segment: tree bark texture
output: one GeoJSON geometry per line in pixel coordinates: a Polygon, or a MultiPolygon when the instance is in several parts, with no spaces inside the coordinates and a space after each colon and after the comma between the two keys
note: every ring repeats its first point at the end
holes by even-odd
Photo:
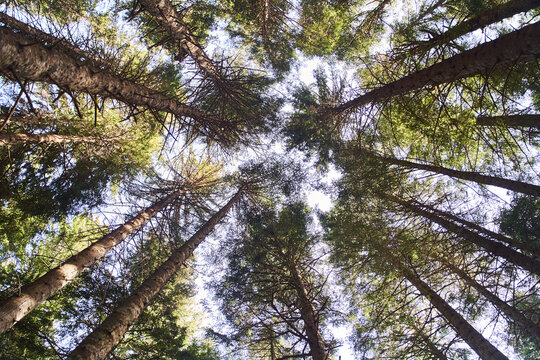
{"type": "Polygon", "coordinates": [[[375,155],[380,160],[387,163],[409,168],[433,172],[468,181],[473,181],[482,184],[495,186],[522,193],[533,196],[540,197],[540,186],[528,183],[494,176],[486,175],[477,172],[456,170],[447,168],[441,166],[417,163],[406,160],[399,159],[375,155]]]}
{"type": "Polygon", "coordinates": [[[335,107],[327,108],[328,115],[337,115],[344,112],[373,102],[377,102],[427,86],[434,86],[454,81],[458,79],[489,72],[495,67],[524,62],[534,61],[540,54],[540,21],[513,32],[502,36],[497,39],[480,45],[443,61],[397,80],[335,107]]]}
{"type": "Polygon", "coordinates": [[[399,204],[405,208],[441,226],[451,232],[497,256],[501,257],[518,266],[534,274],[540,275],[540,261],[537,260],[520,253],[502,244],[489,239],[481,235],[440,216],[419,207],[412,202],[403,200],[391,195],[386,195],[389,199],[399,204]]]}
{"type": "Polygon", "coordinates": [[[494,126],[517,127],[532,127],[540,129],[540,114],[525,114],[521,115],[517,115],[495,116],[479,116],[476,121],[476,124],[483,126],[494,126]]]}
{"type": "Polygon", "coordinates": [[[540,6],[540,0],[512,0],[503,4],[496,6],[485,11],[448,29],[448,30],[441,34],[432,38],[420,46],[423,48],[430,49],[438,45],[447,43],[457,38],[466,34],[511,17],[522,12],[529,11],[539,6],[540,6]]]}
{"type": "Polygon", "coordinates": [[[308,296],[302,277],[298,271],[296,264],[290,262],[288,266],[291,276],[291,282],[297,293],[298,297],[298,305],[300,312],[306,331],[307,338],[310,349],[310,353],[314,360],[326,360],[328,356],[323,339],[319,330],[319,323],[312,304],[308,296]]]}
{"type": "Polygon", "coordinates": [[[75,278],[84,270],[93,264],[110,250],[149,221],[153,216],[164,208],[182,193],[177,190],[170,194],[166,197],[152,205],[119,227],[88,247],[28,285],[22,287],[20,293],[11,297],[0,303],[0,334],[9,329],[26,315],[75,278]]]}
{"type": "Polygon", "coordinates": [[[180,247],[151,275],[127,298],[107,317],[103,323],[84,339],[82,343],[69,355],[68,360],[89,360],[104,359],[119,343],[132,323],[139,317],[147,306],[191,255],[196,247],[203,241],[206,236],[227,213],[230,209],[240,198],[245,188],[241,187],[239,191],[188,240],[180,247]]]}
{"type": "Polygon", "coordinates": [[[62,135],[54,134],[34,134],[12,133],[0,133],[0,146],[24,144],[38,144],[42,143],[49,144],[83,143],[96,144],[102,141],[100,138],[89,136],[62,135]]]}
{"type": "Polygon", "coordinates": [[[169,0],[139,0],[142,6],[158,23],[163,28],[164,28],[171,37],[178,42],[181,52],[185,51],[195,62],[199,68],[215,82],[222,82],[223,80],[219,71],[212,61],[207,55],[197,40],[169,0]]]}
{"type": "Polygon", "coordinates": [[[62,88],[115,99],[134,106],[142,106],[170,113],[180,117],[188,117],[197,121],[196,130],[208,136],[212,136],[212,129],[226,123],[222,119],[169,97],[159,92],[120,77],[112,73],[99,69],[75,59],[54,47],[50,48],[11,30],[6,28],[0,28],[0,72],[9,78],[14,79],[14,74],[20,80],[41,81],[54,84],[62,88]]]}
{"type": "Polygon", "coordinates": [[[446,261],[442,263],[462,279],[465,283],[473,288],[490,302],[509,319],[540,342],[540,325],[535,324],[534,322],[526,317],[517,309],[511,306],[480,284],[463,270],[452,264],[446,261]]]}
{"type": "Polygon", "coordinates": [[[472,326],[437,293],[414,272],[404,264],[384,246],[377,247],[381,253],[423,296],[427,298],[432,305],[439,311],[462,339],[479,355],[481,359],[488,360],[508,360],[508,358],[503,354],[487,340],[472,326]]]}

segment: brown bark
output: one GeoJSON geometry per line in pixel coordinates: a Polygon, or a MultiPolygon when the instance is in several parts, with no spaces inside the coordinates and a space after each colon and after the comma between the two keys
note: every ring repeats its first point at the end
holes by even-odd
{"type": "Polygon", "coordinates": [[[217,136],[219,132],[213,130],[222,127],[231,127],[229,123],[215,116],[183,103],[164,94],[118,76],[109,72],[81,62],[54,48],[49,48],[7,28],[0,28],[0,72],[9,78],[13,78],[15,74],[19,80],[41,81],[55,84],[61,88],[76,91],[80,91],[95,95],[114,98],[125,103],[135,106],[142,106],[170,113],[180,117],[189,117],[196,121],[195,129],[207,136],[217,136]]]}
{"type": "Polygon", "coordinates": [[[517,242],[511,238],[501,234],[492,231],[469,221],[463,219],[447,212],[442,211],[428,205],[415,202],[415,205],[425,208],[434,213],[442,217],[444,217],[453,221],[459,223],[486,235],[490,236],[492,238],[505,243],[515,248],[531,252],[534,255],[540,257],[540,249],[531,245],[517,242]]]}
{"type": "Polygon", "coordinates": [[[169,0],[139,0],[142,6],[173,39],[177,41],[180,48],[180,53],[185,51],[195,62],[199,68],[215,82],[219,83],[223,83],[222,77],[218,69],[212,61],[206,54],[197,40],[169,0]]]}
{"type": "Polygon", "coordinates": [[[480,284],[463,270],[447,261],[443,260],[441,262],[462,279],[465,283],[473,288],[488,300],[506,316],[510,320],[539,341],[540,341],[540,326],[536,324],[531,320],[526,317],[517,309],[511,306],[480,284]]]}
{"type": "Polygon", "coordinates": [[[489,9],[471,18],[460,23],[441,34],[432,38],[424,43],[420,44],[422,49],[430,49],[438,45],[448,43],[453,40],[466,34],[513,16],[519,13],[529,11],[539,6],[540,6],[540,0],[512,0],[489,9]]]}
{"type": "Polygon", "coordinates": [[[176,190],[163,199],[150,206],[118,228],[103,237],[88,247],[28,285],[22,287],[19,293],[7,299],[0,304],[0,334],[7,330],[38,306],[44,302],[52,295],[78,276],[81,272],[93,264],[115,246],[144,225],[144,224],[181,194],[181,191],[176,190]]]}
{"type": "Polygon", "coordinates": [[[403,200],[391,195],[386,195],[386,197],[416,214],[426,218],[439,225],[451,232],[497,256],[501,257],[518,266],[535,274],[540,275],[540,261],[534,259],[518,252],[502,244],[489,239],[481,235],[427,210],[423,209],[412,202],[403,200]]]}
{"type": "Polygon", "coordinates": [[[495,67],[524,62],[534,61],[540,54],[540,21],[513,32],[502,36],[497,39],[480,45],[448,59],[383,86],[335,107],[326,108],[328,115],[338,115],[344,112],[373,102],[377,102],[427,86],[434,86],[450,82],[458,79],[489,72],[495,67]]]}
{"type": "Polygon", "coordinates": [[[306,331],[307,338],[310,349],[310,353],[314,360],[327,360],[328,355],[325,349],[325,345],[319,330],[319,323],[306,289],[302,278],[295,264],[291,262],[288,266],[291,277],[291,282],[297,293],[298,297],[298,305],[300,312],[306,331]]]}
{"type": "Polygon", "coordinates": [[[391,164],[409,168],[433,172],[468,181],[473,181],[482,184],[495,186],[513,191],[522,193],[533,196],[540,197],[540,186],[528,183],[494,176],[486,175],[477,172],[456,170],[447,168],[441,166],[417,163],[405,160],[387,157],[371,154],[382,161],[391,164]]]}
{"type": "Polygon", "coordinates": [[[230,199],[228,203],[215,214],[187,241],[181,247],[174,251],[172,255],[137,288],[132,295],[125,299],[107,318],[103,323],[84,339],[82,343],[69,355],[68,359],[92,360],[103,359],[113,350],[123,337],[130,326],[142,313],[152,300],[191,255],[196,247],[203,241],[206,236],[227,213],[230,209],[240,198],[245,188],[241,187],[239,191],[230,199]]]}
{"type": "Polygon", "coordinates": [[[0,146],[24,144],[31,144],[29,143],[38,144],[42,143],[49,144],[83,143],[95,144],[103,141],[100,138],[91,136],[60,135],[56,134],[34,134],[12,133],[0,133],[0,146]]]}
{"type": "Polygon", "coordinates": [[[532,127],[540,129],[540,114],[524,114],[522,115],[493,116],[481,116],[476,119],[476,124],[483,126],[495,126],[518,127],[532,127]]]}
{"type": "Polygon", "coordinates": [[[378,249],[387,260],[394,267],[438,310],[455,330],[458,335],[484,360],[508,360],[508,358],[503,354],[487,340],[472,326],[456,311],[436,292],[415,273],[404,264],[395,256],[391,253],[389,249],[383,246],[379,246],[378,249]]]}

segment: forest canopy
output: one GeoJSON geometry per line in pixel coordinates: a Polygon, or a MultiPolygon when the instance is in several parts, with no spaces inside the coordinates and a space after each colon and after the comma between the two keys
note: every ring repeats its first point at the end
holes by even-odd
{"type": "Polygon", "coordinates": [[[0,7],[0,359],[198,359],[299,359],[538,360],[540,356],[540,0],[114,0],[4,0],[0,7]]]}

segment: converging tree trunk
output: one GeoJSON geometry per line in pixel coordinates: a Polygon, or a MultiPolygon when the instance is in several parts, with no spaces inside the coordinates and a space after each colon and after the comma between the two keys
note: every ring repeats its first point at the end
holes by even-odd
{"type": "Polygon", "coordinates": [[[444,265],[462,279],[465,283],[473,288],[477,291],[489,301],[509,319],[517,325],[523,330],[540,341],[540,325],[536,324],[531,320],[526,317],[518,310],[508,304],[483,286],[470,276],[463,270],[446,260],[441,260],[442,264],[444,265]]]}
{"type": "Polygon", "coordinates": [[[429,67],[421,70],[369,92],[340,105],[325,109],[329,115],[338,115],[344,112],[373,102],[377,102],[427,86],[434,86],[446,83],[462,78],[480,74],[491,71],[494,67],[524,62],[534,61],[540,53],[540,21],[531,25],[526,26],[521,29],[500,37],[492,41],[480,45],[429,67]]]}
{"type": "Polygon", "coordinates": [[[516,127],[531,127],[535,128],[540,129],[540,114],[524,114],[520,115],[493,116],[479,116],[476,120],[476,124],[483,126],[493,126],[516,127]]]}
{"type": "Polygon", "coordinates": [[[413,271],[403,263],[385,246],[377,246],[378,251],[387,259],[389,263],[403,275],[444,317],[452,326],[460,337],[484,360],[508,360],[508,358],[503,354],[487,340],[472,326],[456,311],[436,292],[413,271]]]}
{"type": "Polygon", "coordinates": [[[89,136],[61,135],[55,134],[34,134],[12,133],[0,133],[0,146],[24,144],[30,144],[32,143],[37,144],[41,143],[52,144],[83,143],[94,144],[98,144],[104,140],[97,137],[89,136]]]}
{"type": "Polygon", "coordinates": [[[484,11],[477,15],[450,28],[443,33],[434,37],[420,45],[419,48],[423,50],[428,50],[438,45],[445,44],[466,34],[513,16],[522,12],[528,11],[540,6],[540,0],[512,0],[503,4],[496,6],[484,11]]]}
{"type": "Polygon", "coordinates": [[[308,296],[308,294],[302,278],[295,264],[291,262],[288,265],[289,271],[291,275],[291,284],[297,292],[298,298],[298,306],[306,331],[307,339],[310,349],[310,353],[314,360],[327,360],[327,353],[325,349],[325,345],[320,332],[317,317],[311,302],[308,296]]]}
{"type": "Polygon", "coordinates": [[[516,265],[535,274],[540,275],[540,261],[520,253],[500,243],[496,242],[453,222],[437,215],[416,205],[412,202],[403,200],[395,196],[386,194],[386,197],[391,200],[409,210],[441,226],[451,232],[499,257],[503,258],[516,265]]]}
{"type": "Polygon", "coordinates": [[[167,112],[179,117],[188,117],[194,119],[197,123],[194,127],[195,131],[211,138],[219,137],[221,127],[231,128],[231,124],[214,115],[210,114],[181,102],[164,94],[90,65],[75,59],[54,47],[48,47],[11,30],[7,28],[0,28],[0,72],[9,78],[15,78],[33,81],[41,81],[58,85],[60,88],[85,92],[89,94],[114,98],[125,103],[135,106],[144,106],[155,110],[167,112]]]}
{"type": "Polygon", "coordinates": [[[513,239],[485,228],[475,223],[465,220],[450,213],[439,210],[431,206],[417,202],[414,202],[414,204],[423,208],[427,209],[432,212],[440,216],[461,224],[472,229],[489,236],[492,238],[505,243],[515,248],[531,252],[534,255],[540,257],[540,248],[536,247],[533,245],[518,242],[513,239]]]}
{"type": "Polygon", "coordinates": [[[361,149],[361,151],[375,157],[383,162],[408,168],[428,171],[449,176],[455,178],[469,181],[473,181],[480,184],[491,185],[507,189],[512,191],[540,197],[540,186],[528,183],[494,176],[486,175],[477,172],[456,170],[447,168],[441,166],[417,163],[406,160],[377,155],[361,149]]]}
{"type": "Polygon", "coordinates": [[[168,282],[191,255],[197,246],[203,241],[206,236],[227,213],[230,209],[241,197],[244,190],[243,185],[234,196],[215,214],[187,241],[179,248],[151,275],[127,298],[111,313],[103,323],[84,339],[82,343],[69,355],[68,359],[92,360],[105,358],[121,340],[132,323],[138,318],[156,295],[160,292],[164,285],[168,282]]]}
{"type": "Polygon", "coordinates": [[[186,52],[195,62],[200,69],[215,82],[219,84],[225,83],[219,70],[205,52],[197,40],[169,0],[139,0],[142,6],[173,39],[177,41],[180,48],[180,53],[186,52]]]}
{"type": "Polygon", "coordinates": [[[0,303],[0,334],[9,329],[26,315],[75,278],[84,270],[93,264],[115,246],[144,225],[156,214],[163,209],[181,194],[181,190],[175,190],[166,197],[150,206],[118,228],[103,237],[88,247],[28,285],[22,287],[19,293],[7,299],[0,303]]]}

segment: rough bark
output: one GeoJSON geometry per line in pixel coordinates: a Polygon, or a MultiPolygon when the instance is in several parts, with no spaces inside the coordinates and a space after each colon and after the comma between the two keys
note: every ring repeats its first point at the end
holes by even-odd
{"type": "Polygon", "coordinates": [[[373,102],[377,102],[427,86],[434,86],[450,82],[455,80],[488,72],[495,67],[524,62],[534,61],[540,54],[540,21],[513,32],[502,36],[497,39],[480,45],[448,59],[383,86],[335,107],[330,107],[325,110],[330,115],[338,115],[344,112],[373,102]]]}
{"type": "Polygon", "coordinates": [[[485,228],[469,221],[463,219],[447,212],[442,211],[428,205],[417,202],[413,202],[418,206],[425,208],[434,213],[442,217],[444,217],[453,221],[459,223],[486,235],[490,236],[492,238],[505,243],[515,248],[531,252],[534,255],[540,257],[540,249],[531,245],[517,242],[513,239],[485,228]]]}
{"type": "Polygon", "coordinates": [[[55,84],[61,88],[106,97],[111,97],[133,106],[143,106],[153,109],[170,113],[179,117],[188,117],[196,120],[195,130],[207,136],[217,136],[213,129],[218,129],[222,126],[231,127],[226,121],[167,96],[159,92],[120,77],[112,73],[97,68],[77,60],[57,49],[48,47],[11,30],[6,28],[0,28],[0,72],[9,78],[14,78],[14,74],[20,80],[40,81],[55,84]]]}
{"type": "Polygon", "coordinates": [[[167,31],[168,35],[178,42],[180,49],[180,53],[185,51],[195,62],[200,69],[215,82],[222,83],[224,81],[218,69],[204,51],[202,47],[197,40],[169,0],[139,0],[142,6],[154,19],[159,25],[167,31]]]}
{"type": "Polygon", "coordinates": [[[534,322],[526,317],[517,309],[511,306],[480,284],[463,270],[447,261],[443,261],[441,262],[462,279],[465,283],[473,288],[488,300],[506,316],[510,320],[539,341],[540,341],[540,325],[535,324],[534,322]]]}
{"type": "Polygon", "coordinates": [[[381,253],[389,262],[394,267],[438,310],[455,330],[458,335],[484,360],[508,360],[508,358],[503,354],[487,340],[472,326],[456,311],[436,292],[413,271],[400,261],[397,257],[392,254],[388,248],[381,246],[377,248],[381,253]]]}
{"type": "Polygon", "coordinates": [[[75,278],[84,270],[93,264],[115,246],[144,225],[144,224],[181,194],[180,190],[176,190],[163,199],[150,206],[118,228],[103,237],[88,247],[28,285],[22,287],[19,293],[7,299],[0,304],[0,334],[9,329],[26,315],[75,278]]]}
{"type": "Polygon", "coordinates": [[[476,119],[476,124],[483,126],[494,126],[517,127],[532,127],[540,129],[540,114],[524,114],[522,115],[493,116],[481,116],[476,119]]]}
{"type": "Polygon", "coordinates": [[[512,0],[503,4],[496,6],[485,11],[448,29],[448,30],[441,34],[432,38],[424,43],[420,44],[422,49],[430,49],[438,45],[448,43],[453,40],[466,34],[511,17],[522,12],[529,11],[539,6],[540,6],[540,0],[512,0]]]}
{"type": "Polygon", "coordinates": [[[0,146],[24,144],[41,144],[39,143],[53,144],[82,143],[97,144],[103,141],[100,138],[91,136],[60,135],[54,134],[34,134],[12,133],[0,133],[0,146]]]}
{"type": "Polygon", "coordinates": [[[215,214],[187,241],[179,248],[151,275],[127,298],[107,317],[103,323],[84,339],[82,343],[69,355],[68,359],[92,360],[103,359],[113,350],[123,337],[130,326],[142,313],[164,286],[191,255],[196,247],[203,241],[206,236],[227,213],[230,209],[240,198],[245,188],[241,187],[239,191],[230,199],[228,203],[215,214]]]}
{"type": "Polygon", "coordinates": [[[416,205],[412,202],[403,200],[391,195],[386,195],[386,197],[416,214],[426,218],[459,236],[495,255],[505,259],[514,264],[534,274],[540,275],[540,261],[534,259],[518,252],[500,243],[496,242],[453,222],[437,215],[416,205]]]}
{"type": "Polygon", "coordinates": [[[375,155],[372,155],[384,162],[391,164],[409,168],[433,172],[464,180],[476,182],[480,184],[491,185],[517,192],[523,193],[529,195],[540,197],[540,186],[528,183],[494,176],[486,175],[477,172],[456,170],[447,168],[441,166],[417,163],[406,160],[399,159],[375,155]]]}
{"type": "Polygon", "coordinates": [[[298,306],[306,331],[307,338],[310,349],[310,353],[314,360],[326,360],[328,355],[325,349],[325,345],[320,332],[317,318],[312,304],[310,300],[302,278],[298,271],[297,266],[293,263],[289,263],[288,267],[291,275],[291,282],[297,293],[298,297],[298,306]]]}

